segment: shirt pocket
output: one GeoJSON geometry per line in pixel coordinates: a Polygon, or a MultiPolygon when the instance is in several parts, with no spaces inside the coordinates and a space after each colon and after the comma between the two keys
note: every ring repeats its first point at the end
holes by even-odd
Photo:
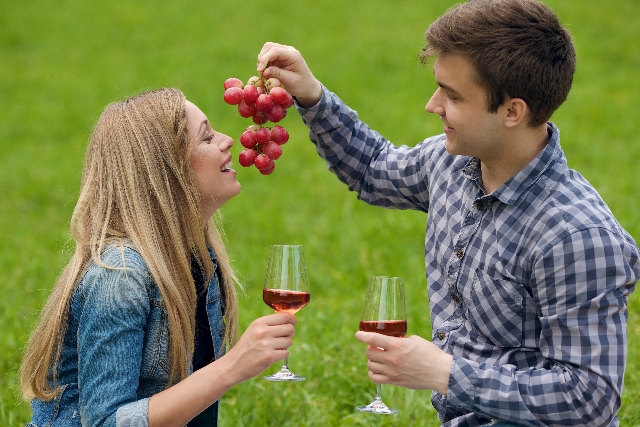
{"type": "Polygon", "coordinates": [[[522,342],[523,326],[523,309],[522,305],[523,299],[520,292],[521,286],[511,281],[491,277],[483,271],[477,271],[471,285],[463,293],[465,313],[473,329],[479,334],[498,347],[520,347],[522,342]]]}

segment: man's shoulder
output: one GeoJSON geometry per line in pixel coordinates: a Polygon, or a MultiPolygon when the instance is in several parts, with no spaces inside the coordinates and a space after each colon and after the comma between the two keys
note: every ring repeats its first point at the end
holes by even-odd
{"type": "Polygon", "coordinates": [[[632,240],[628,233],[620,224],[610,208],[594,186],[583,176],[575,170],[567,168],[564,174],[554,176],[544,182],[544,192],[539,195],[538,214],[538,220],[544,224],[544,228],[557,236],[568,236],[573,233],[586,233],[590,230],[599,229],[617,240],[628,242],[632,240]]]}

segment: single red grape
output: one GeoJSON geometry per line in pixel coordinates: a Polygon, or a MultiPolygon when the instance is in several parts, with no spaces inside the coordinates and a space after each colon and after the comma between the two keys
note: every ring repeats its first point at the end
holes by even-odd
{"type": "Polygon", "coordinates": [[[255,166],[260,170],[268,167],[270,162],[272,162],[272,160],[266,155],[262,153],[260,154],[259,154],[255,157],[254,162],[255,166]]]}
{"type": "Polygon", "coordinates": [[[275,161],[276,160],[281,156],[282,152],[282,147],[277,143],[273,141],[268,142],[262,146],[262,149],[263,153],[267,155],[270,159],[275,161]]]}
{"type": "Polygon", "coordinates": [[[273,102],[278,103],[276,104],[283,105],[287,100],[287,93],[288,93],[284,88],[280,87],[274,87],[269,93],[269,95],[273,102]]]}
{"type": "Polygon", "coordinates": [[[238,105],[238,111],[240,115],[241,116],[245,118],[252,117],[256,112],[255,106],[252,104],[247,103],[244,99],[243,101],[242,100],[238,105]]]}
{"type": "Polygon", "coordinates": [[[226,89],[223,95],[223,98],[226,103],[230,105],[236,105],[240,103],[243,99],[243,90],[238,87],[231,87],[226,89]]]}
{"type": "Polygon", "coordinates": [[[285,102],[281,104],[283,108],[287,109],[293,105],[294,101],[292,95],[287,92],[286,96],[286,100],[285,102]]]}
{"type": "Polygon", "coordinates": [[[254,161],[258,155],[255,149],[246,148],[239,154],[238,159],[239,163],[244,167],[248,167],[254,164],[254,161]]]}
{"type": "Polygon", "coordinates": [[[262,175],[267,175],[271,174],[274,171],[275,167],[275,162],[274,164],[273,160],[270,160],[268,165],[264,168],[259,170],[262,175]]]}
{"type": "Polygon", "coordinates": [[[256,139],[256,132],[253,130],[247,129],[242,133],[240,137],[240,141],[243,146],[247,148],[254,148],[258,141],[256,139]]]}
{"type": "Polygon", "coordinates": [[[262,94],[260,95],[259,95],[256,101],[256,107],[258,111],[265,112],[269,111],[272,107],[272,102],[270,97],[266,94],[262,94]]]}
{"type": "Polygon", "coordinates": [[[245,101],[250,104],[254,104],[255,103],[257,98],[258,98],[258,91],[255,85],[248,85],[244,87],[243,92],[243,96],[245,101]]]}
{"type": "Polygon", "coordinates": [[[277,125],[272,127],[270,132],[271,134],[271,140],[281,145],[287,142],[289,138],[289,134],[287,130],[283,127],[279,125],[277,125]]]}
{"type": "Polygon", "coordinates": [[[270,141],[270,131],[268,128],[262,127],[257,130],[254,132],[256,142],[260,144],[264,144],[270,141]]]}
{"type": "Polygon", "coordinates": [[[243,87],[243,83],[240,79],[236,78],[229,78],[225,80],[224,84],[224,88],[225,90],[230,88],[231,87],[236,87],[241,88],[243,87]]]}

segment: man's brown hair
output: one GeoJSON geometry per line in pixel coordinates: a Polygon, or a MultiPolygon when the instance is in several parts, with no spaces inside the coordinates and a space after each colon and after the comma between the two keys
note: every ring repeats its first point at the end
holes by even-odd
{"type": "Polygon", "coordinates": [[[439,54],[460,54],[470,60],[476,71],[479,82],[487,90],[489,111],[494,112],[508,98],[521,98],[526,102],[531,112],[529,126],[538,126],[549,120],[552,114],[567,98],[572,82],[575,69],[575,49],[568,31],[562,26],[557,17],[546,5],[536,0],[470,0],[449,10],[429,27],[426,32],[427,45],[422,49],[421,58],[423,64],[439,54]]]}

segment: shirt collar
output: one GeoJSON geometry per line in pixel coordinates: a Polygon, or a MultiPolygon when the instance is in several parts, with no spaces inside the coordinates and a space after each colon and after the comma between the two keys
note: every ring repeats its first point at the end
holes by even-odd
{"type": "MultiPolygon", "coordinates": [[[[563,153],[560,144],[560,134],[559,130],[553,123],[549,122],[548,127],[549,139],[544,149],[526,166],[491,194],[494,197],[506,204],[514,204],[526,190],[530,188],[549,168],[563,153]]],[[[477,185],[482,188],[482,184],[480,162],[479,158],[471,157],[463,170],[466,177],[476,182],[477,185]]]]}

